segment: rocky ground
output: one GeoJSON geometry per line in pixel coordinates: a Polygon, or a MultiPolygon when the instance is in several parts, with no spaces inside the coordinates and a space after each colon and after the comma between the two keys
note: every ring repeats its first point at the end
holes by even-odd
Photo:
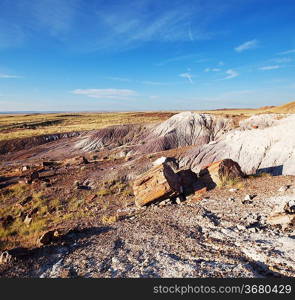
{"type": "MultiPolygon", "coordinates": [[[[275,176],[261,172],[247,174],[242,178],[233,178],[221,184],[217,182],[212,186],[193,184],[202,181],[202,172],[194,173],[189,169],[194,156],[197,162],[207,147],[211,149],[206,155],[206,161],[211,152],[210,162],[216,161],[215,156],[230,135],[240,138],[245,135],[245,140],[251,135],[261,135],[272,126],[283,126],[285,117],[261,117],[253,121],[258,128],[253,129],[246,120],[236,129],[237,124],[230,119],[226,120],[203,115],[197,116],[185,112],[158,125],[119,126],[99,131],[84,132],[58,137],[38,138],[36,145],[32,140],[15,143],[6,142],[2,144],[0,159],[0,230],[0,271],[1,277],[223,277],[270,277],[295,276],[295,226],[295,173],[275,176]],[[175,188],[172,195],[167,170],[155,167],[155,160],[159,166],[168,162],[164,157],[174,158],[176,163],[169,162],[169,167],[179,180],[181,189],[175,188]],[[135,186],[139,178],[145,178],[145,188],[140,191],[135,186]],[[193,190],[182,192],[190,183],[193,190]],[[137,201],[138,194],[145,201],[137,201]]],[[[292,154],[289,147],[282,147],[283,138],[278,137],[281,153],[276,152],[276,144],[271,133],[271,141],[258,162],[239,158],[243,172],[273,161],[288,166],[287,170],[292,170],[292,154]]],[[[218,174],[219,165],[215,166],[210,172],[213,182],[218,174]]],[[[234,152],[229,143],[224,150],[234,152]]],[[[253,148],[260,153],[260,147],[253,148]]]]}
{"type": "Polygon", "coordinates": [[[11,261],[2,266],[2,276],[7,277],[270,277],[295,276],[295,234],[294,227],[284,228],[267,224],[266,220],[273,212],[275,207],[295,198],[293,189],[295,177],[250,179],[244,189],[235,191],[224,187],[205,194],[202,200],[193,202],[189,199],[179,204],[153,205],[146,208],[128,207],[128,211],[137,210],[137,215],[130,217],[107,226],[94,226],[80,231],[74,230],[51,245],[31,250],[17,249],[11,252],[11,261]],[[250,203],[244,202],[245,196],[254,190],[258,194],[250,203]],[[281,186],[291,186],[285,191],[279,191],[281,186]],[[262,189],[257,189],[258,184],[262,189]]]}

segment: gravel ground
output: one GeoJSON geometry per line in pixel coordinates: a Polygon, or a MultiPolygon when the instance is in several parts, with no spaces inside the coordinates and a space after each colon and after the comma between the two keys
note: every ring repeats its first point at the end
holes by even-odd
{"type": "Polygon", "coordinates": [[[135,217],[129,218],[104,227],[94,227],[79,231],[70,232],[59,243],[29,251],[16,250],[13,254],[14,260],[2,267],[2,277],[40,277],[44,278],[61,277],[109,277],[113,278],[122,277],[274,277],[295,276],[295,235],[294,226],[283,230],[279,227],[271,227],[265,223],[265,220],[279,204],[295,198],[292,187],[284,192],[278,192],[276,188],[283,183],[292,183],[294,178],[290,176],[267,179],[270,186],[267,197],[255,197],[252,203],[243,204],[241,195],[253,190],[259,179],[262,183],[267,178],[258,178],[249,182],[248,187],[242,191],[232,192],[225,188],[207,193],[206,198],[195,203],[184,202],[180,205],[170,204],[163,207],[155,206],[150,206],[135,217]],[[225,197],[234,194],[235,200],[231,200],[225,197]]]}

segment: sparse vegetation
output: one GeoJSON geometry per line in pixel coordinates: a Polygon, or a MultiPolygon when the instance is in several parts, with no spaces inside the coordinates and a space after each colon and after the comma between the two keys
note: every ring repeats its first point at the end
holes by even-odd
{"type": "Polygon", "coordinates": [[[154,113],[150,112],[140,113],[133,113],[94,113],[72,114],[45,114],[15,115],[5,115],[7,114],[0,115],[0,141],[34,136],[46,134],[50,134],[77,131],[85,131],[103,128],[113,125],[147,123],[159,122],[167,119],[173,115],[173,112],[160,112],[154,113]]]}

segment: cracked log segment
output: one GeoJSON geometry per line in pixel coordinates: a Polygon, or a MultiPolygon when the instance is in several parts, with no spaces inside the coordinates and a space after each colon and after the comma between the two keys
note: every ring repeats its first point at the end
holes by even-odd
{"type": "Polygon", "coordinates": [[[217,186],[220,186],[230,180],[241,179],[245,176],[243,172],[242,173],[241,168],[238,163],[230,159],[223,159],[225,160],[218,161],[211,164],[207,166],[200,171],[199,176],[200,180],[205,184],[208,189],[211,189],[217,186]]]}
{"type": "Polygon", "coordinates": [[[175,173],[170,166],[165,163],[163,163],[152,168],[133,181],[133,189],[135,197],[135,204],[140,207],[146,205],[172,197],[179,195],[183,190],[181,185],[179,176],[175,173]]]}

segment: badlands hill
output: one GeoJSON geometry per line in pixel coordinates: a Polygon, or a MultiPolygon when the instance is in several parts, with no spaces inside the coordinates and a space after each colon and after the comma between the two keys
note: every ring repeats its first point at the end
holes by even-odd
{"type": "Polygon", "coordinates": [[[293,102],[292,102],[279,106],[275,107],[270,109],[269,111],[273,113],[288,113],[290,114],[295,113],[295,101],[293,102]]]}
{"type": "MultiPolygon", "coordinates": [[[[52,127],[49,134],[13,139],[6,139],[0,142],[0,277],[253,277],[272,277],[295,276],[295,201],[295,144],[294,139],[295,115],[288,113],[263,113],[237,116],[228,112],[224,114],[187,112],[165,114],[163,119],[158,119],[159,115],[149,115],[151,122],[112,124],[103,128],[90,128],[68,133],[54,132],[52,127]]],[[[17,134],[21,135],[23,129],[16,126],[17,134]]]]}

